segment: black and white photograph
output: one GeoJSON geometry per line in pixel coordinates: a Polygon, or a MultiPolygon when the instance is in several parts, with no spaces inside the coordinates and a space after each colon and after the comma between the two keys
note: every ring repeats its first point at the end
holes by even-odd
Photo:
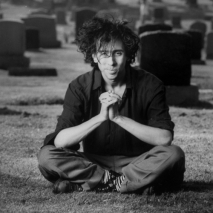
{"type": "Polygon", "coordinates": [[[213,213],[213,0],[0,0],[0,213],[213,213]]]}

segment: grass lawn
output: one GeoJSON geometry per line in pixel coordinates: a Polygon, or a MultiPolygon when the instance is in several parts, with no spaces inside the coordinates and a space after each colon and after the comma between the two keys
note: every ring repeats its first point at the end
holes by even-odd
{"type": "Polygon", "coordinates": [[[69,82],[77,76],[90,70],[90,65],[82,63],[83,57],[76,50],[75,45],[65,43],[61,49],[44,49],[39,52],[26,52],[26,56],[31,58],[31,66],[36,67],[53,67],[57,69],[58,73],[58,77],[17,77],[9,76],[7,71],[0,69],[0,157],[0,212],[17,213],[38,213],[42,212],[61,213],[113,212],[120,213],[137,213],[141,212],[168,213],[192,213],[196,212],[201,213],[213,213],[213,108],[213,61],[208,60],[205,65],[193,65],[191,82],[197,84],[200,90],[199,105],[191,107],[184,107],[170,106],[170,111],[172,119],[175,123],[175,135],[173,143],[180,146],[184,151],[186,155],[186,169],[184,182],[182,186],[175,191],[167,192],[157,195],[122,195],[118,193],[106,193],[84,192],[54,195],[52,192],[52,185],[42,177],[37,167],[37,154],[45,136],[54,130],[58,117],[62,110],[63,97],[69,82]]]}
{"type": "Polygon", "coordinates": [[[213,212],[213,135],[212,131],[213,109],[213,80],[212,61],[207,61],[207,65],[198,66],[193,65],[193,73],[192,82],[197,83],[200,88],[200,103],[208,103],[207,108],[205,104],[190,108],[191,107],[184,108],[171,106],[170,111],[172,119],[175,123],[175,138],[173,143],[178,145],[186,152],[186,170],[184,183],[182,187],[172,192],[166,192],[156,196],[138,195],[121,195],[117,193],[104,193],[86,192],[57,195],[52,194],[52,186],[40,174],[37,167],[37,160],[36,156],[41,146],[46,135],[54,130],[58,115],[61,114],[63,98],[68,82],[80,74],[90,69],[89,64],[81,64],[82,56],[74,53],[76,49],[74,45],[66,46],[62,49],[45,50],[42,52],[27,52],[26,55],[30,57],[32,66],[40,66],[44,65],[58,68],[58,77],[18,77],[8,76],[7,71],[0,70],[0,90],[1,94],[0,105],[0,153],[1,157],[0,164],[0,189],[1,189],[0,200],[1,212],[107,212],[213,212]]]}

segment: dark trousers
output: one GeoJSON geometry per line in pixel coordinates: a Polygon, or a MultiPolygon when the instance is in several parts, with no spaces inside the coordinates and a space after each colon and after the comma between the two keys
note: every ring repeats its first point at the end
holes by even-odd
{"type": "Polygon", "coordinates": [[[60,178],[63,179],[70,180],[71,182],[81,184],[84,190],[91,190],[100,182],[104,174],[104,170],[112,170],[118,173],[126,175],[121,187],[121,193],[132,192],[145,188],[153,184],[159,183],[167,185],[179,185],[183,180],[185,169],[185,157],[184,153],[180,147],[174,145],[168,146],[155,146],[154,148],[147,152],[135,157],[123,156],[103,156],[86,153],[63,148],[57,148],[51,145],[48,145],[41,148],[38,156],[39,168],[44,177],[49,181],[54,182],[60,178]]]}

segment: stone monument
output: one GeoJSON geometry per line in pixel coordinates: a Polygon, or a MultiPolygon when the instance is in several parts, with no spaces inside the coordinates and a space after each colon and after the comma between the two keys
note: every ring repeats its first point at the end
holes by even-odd
{"type": "Polygon", "coordinates": [[[153,32],[147,32],[140,35],[141,42],[140,65],[141,68],[153,74],[159,78],[163,82],[166,87],[166,93],[167,101],[169,105],[179,105],[196,104],[198,100],[198,87],[190,84],[191,72],[191,39],[190,35],[184,32],[155,31],[153,32]]]}
{"type": "Polygon", "coordinates": [[[22,19],[24,22],[26,27],[34,27],[38,29],[39,31],[39,35],[40,47],[45,48],[57,48],[61,47],[61,42],[57,40],[56,22],[54,17],[47,15],[32,15],[22,19]]]}
{"type": "Polygon", "coordinates": [[[5,69],[16,66],[21,67],[28,67],[30,63],[30,59],[24,56],[25,48],[25,28],[24,23],[20,21],[6,20],[0,20],[0,68],[5,69]]]}

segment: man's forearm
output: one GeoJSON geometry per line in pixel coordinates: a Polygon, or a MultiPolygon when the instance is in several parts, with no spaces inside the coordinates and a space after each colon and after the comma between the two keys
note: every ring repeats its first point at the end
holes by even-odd
{"type": "Polygon", "coordinates": [[[152,127],[145,125],[139,123],[129,118],[122,116],[118,115],[113,121],[114,122],[136,137],[140,140],[149,144],[154,145],[170,145],[172,141],[172,134],[170,131],[158,128],[152,127]]]}
{"type": "Polygon", "coordinates": [[[58,147],[69,147],[75,144],[79,143],[91,132],[96,128],[104,121],[100,115],[97,115],[89,120],[77,126],[72,127],[61,130],[56,137],[54,141],[55,146],[58,147]]]}

